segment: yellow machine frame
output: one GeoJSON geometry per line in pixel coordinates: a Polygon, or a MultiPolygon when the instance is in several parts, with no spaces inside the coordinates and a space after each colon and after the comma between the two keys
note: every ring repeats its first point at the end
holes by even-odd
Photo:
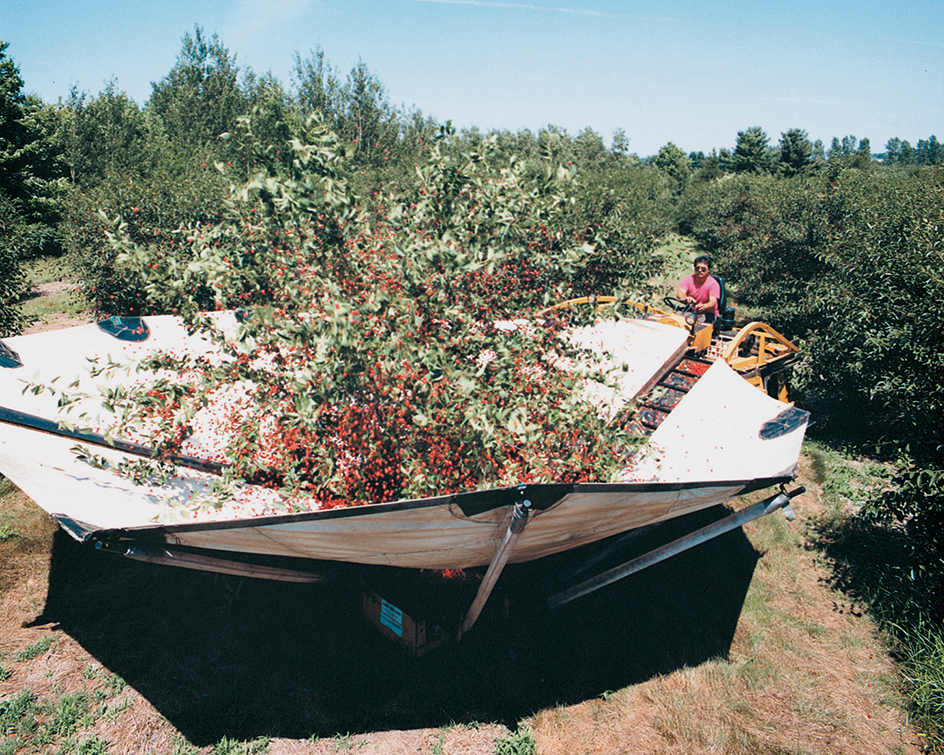
{"type": "MultiPolygon", "coordinates": [[[[689,330],[688,344],[690,352],[710,361],[721,358],[752,385],[785,403],[789,403],[786,376],[799,351],[795,344],[766,323],[754,321],[742,326],[739,330],[718,332],[710,325],[699,323],[690,315],[668,312],[644,303],[624,302],[661,323],[689,330]]],[[[618,303],[618,298],[611,296],[588,296],[567,300],[549,308],[546,312],[582,305],[598,306],[618,303]]]]}

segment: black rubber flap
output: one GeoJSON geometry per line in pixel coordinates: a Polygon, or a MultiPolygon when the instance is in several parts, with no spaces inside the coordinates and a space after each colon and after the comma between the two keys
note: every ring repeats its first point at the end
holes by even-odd
{"type": "Polygon", "coordinates": [[[809,412],[804,411],[792,406],[783,411],[774,418],[764,423],[759,432],[759,437],[764,440],[779,438],[792,432],[807,423],[809,416],[809,412]]]}
{"type": "Polygon", "coordinates": [[[150,334],[149,328],[143,318],[137,317],[116,317],[118,316],[96,323],[100,329],[120,340],[131,342],[141,342],[147,340],[150,334]]]}
{"type": "Polygon", "coordinates": [[[17,353],[0,340],[0,367],[9,368],[16,368],[24,366],[17,353]]]}

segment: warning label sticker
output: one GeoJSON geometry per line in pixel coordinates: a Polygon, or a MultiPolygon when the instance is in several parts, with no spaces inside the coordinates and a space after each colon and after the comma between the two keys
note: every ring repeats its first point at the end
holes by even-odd
{"type": "Polygon", "coordinates": [[[403,625],[403,611],[385,600],[382,600],[381,604],[380,619],[381,624],[395,633],[398,637],[402,637],[403,625]]]}

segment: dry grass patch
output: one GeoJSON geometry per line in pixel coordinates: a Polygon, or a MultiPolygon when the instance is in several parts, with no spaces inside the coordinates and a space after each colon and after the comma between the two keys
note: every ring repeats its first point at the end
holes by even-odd
{"type": "Polygon", "coordinates": [[[805,546],[805,524],[827,511],[815,479],[806,479],[808,492],[793,503],[799,520],[791,525],[779,514],[748,524],[744,529],[760,556],[728,656],[654,678],[600,699],[538,713],[530,719],[540,752],[615,753],[623,752],[760,754],[801,753],[915,754],[923,751],[902,710],[896,671],[870,617],[828,586],[831,575],[817,553],[805,546]]]}
{"type": "Polygon", "coordinates": [[[45,592],[52,538],[57,526],[55,522],[7,479],[0,477],[0,562],[4,566],[0,571],[0,599],[14,611],[18,605],[27,614],[40,611],[45,592]],[[15,597],[7,597],[6,592],[16,591],[15,597]]]}
{"type": "Polygon", "coordinates": [[[71,327],[91,322],[93,317],[87,302],[83,298],[75,283],[74,272],[65,257],[58,258],[38,258],[30,261],[25,265],[31,293],[18,304],[22,312],[32,324],[22,331],[26,334],[71,327]]]}
{"type": "Polygon", "coordinates": [[[277,738],[268,743],[267,755],[331,755],[347,752],[363,755],[378,753],[385,755],[412,755],[416,753],[426,753],[430,755],[490,755],[495,751],[496,743],[509,733],[507,728],[498,724],[482,724],[447,727],[442,729],[397,730],[343,736],[307,741],[277,738]]]}

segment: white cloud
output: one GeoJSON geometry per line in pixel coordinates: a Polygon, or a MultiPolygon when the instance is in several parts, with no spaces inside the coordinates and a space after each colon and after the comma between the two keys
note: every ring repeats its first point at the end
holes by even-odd
{"type": "Polygon", "coordinates": [[[521,3],[493,2],[486,0],[412,0],[415,2],[424,2],[455,5],[466,5],[482,7],[488,7],[508,9],[519,9],[546,12],[587,15],[600,17],[607,15],[601,12],[585,9],[574,9],[539,6],[531,4],[521,3]]]}
{"type": "Polygon", "coordinates": [[[921,46],[944,47],[944,43],[936,41],[928,40],[898,39],[886,37],[879,37],[877,38],[890,43],[908,45],[921,46]]]}
{"type": "Polygon", "coordinates": [[[321,4],[318,0],[271,0],[261,3],[256,0],[240,0],[220,34],[229,47],[245,49],[265,40],[268,35],[300,20],[321,4]]]}
{"type": "Polygon", "coordinates": [[[600,18],[655,22],[660,23],[676,23],[678,19],[667,17],[641,16],[637,15],[605,12],[581,8],[555,7],[540,5],[529,3],[501,2],[497,0],[412,0],[412,2],[422,2],[434,4],[457,5],[514,10],[520,10],[552,14],[563,14],[585,16],[596,18],[600,18]]]}

